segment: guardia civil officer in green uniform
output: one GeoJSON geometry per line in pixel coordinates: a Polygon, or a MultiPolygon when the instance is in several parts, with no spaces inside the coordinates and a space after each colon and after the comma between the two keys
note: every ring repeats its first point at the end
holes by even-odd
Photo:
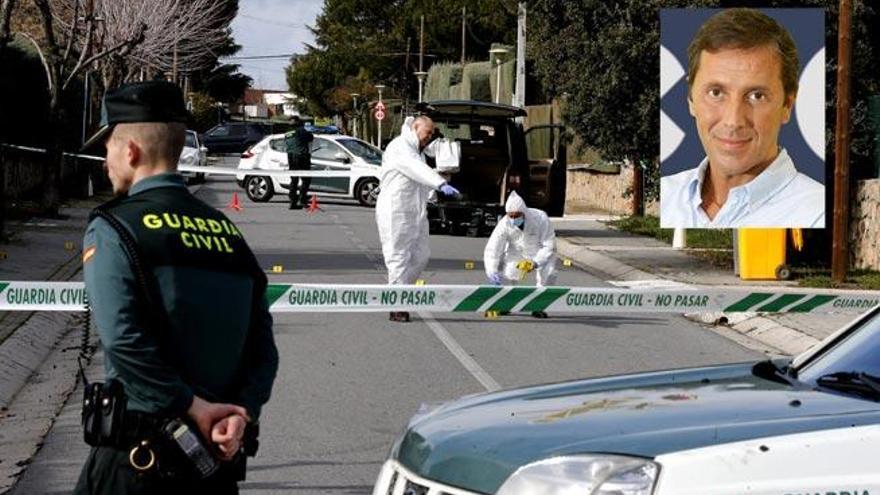
{"type": "Polygon", "coordinates": [[[102,127],[86,146],[103,143],[106,150],[105,167],[117,198],[95,210],[85,234],[83,255],[85,284],[104,355],[106,382],[87,386],[83,418],[86,440],[93,446],[76,486],[75,494],[184,493],[236,494],[238,481],[244,478],[243,446],[248,447],[263,404],[267,403],[279,363],[266,296],[266,279],[239,230],[223,214],[191,195],[175,168],[184,143],[187,115],[180,90],[171,83],[155,81],[124,85],[106,93],[102,110],[102,127]]]}
{"type": "MultiPolygon", "coordinates": [[[[294,127],[285,134],[285,142],[287,153],[289,170],[311,170],[311,163],[310,146],[314,138],[313,134],[304,128],[304,124],[299,117],[295,116],[290,119],[294,127]]],[[[288,193],[290,201],[289,209],[302,209],[306,200],[306,196],[312,179],[308,177],[292,177],[288,193]]]]}

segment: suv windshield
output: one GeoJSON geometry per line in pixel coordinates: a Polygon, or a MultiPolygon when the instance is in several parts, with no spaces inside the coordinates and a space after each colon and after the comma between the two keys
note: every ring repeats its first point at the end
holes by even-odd
{"type": "Polygon", "coordinates": [[[381,165],[382,159],[382,153],[379,149],[375,148],[364,142],[354,139],[339,139],[335,142],[343,146],[355,155],[360,157],[369,163],[379,165],[381,165]]]}
{"type": "Polygon", "coordinates": [[[195,133],[187,132],[185,138],[185,147],[196,148],[197,146],[196,141],[196,137],[195,133]]]}
{"type": "Polygon", "coordinates": [[[798,379],[803,382],[814,384],[821,377],[839,373],[865,373],[872,376],[880,376],[880,332],[880,312],[875,312],[875,314],[860,325],[858,329],[853,331],[843,340],[825,352],[814,361],[809,363],[798,370],[798,379]]]}

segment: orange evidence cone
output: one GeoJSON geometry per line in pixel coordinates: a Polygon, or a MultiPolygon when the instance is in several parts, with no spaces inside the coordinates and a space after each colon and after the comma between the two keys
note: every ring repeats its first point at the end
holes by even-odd
{"type": "Polygon", "coordinates": [[[241,211],[242,207],[236,192],[233,192],[233,196],[231,201],[227,206],[227,208],[232,209],[236,211],[241,211]]]}
{"type": "Polygon", "coordinates": [[[316,194],[313,194],[308,207],[307,212],[311,214],[316,212],[320,210],[322,211],[322,208],[318,205],[317,196],[316,194]]]}

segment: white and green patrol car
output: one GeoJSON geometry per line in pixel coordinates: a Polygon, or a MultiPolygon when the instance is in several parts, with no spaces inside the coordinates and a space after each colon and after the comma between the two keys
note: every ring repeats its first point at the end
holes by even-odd
{"type": "Polygon", "coordinates": [[[421,411],[410,422],[379,474],[373,495],[462,495],[485,494],[512,495],[687,495],[871,495],[880,494],[880,463],[876,457],[880,444],[880,308],[876,308],[797,358],[617,376],[524,388],[472,396],[421,411]]]}
{"type": "MultiPolygon", "coordinates": [[[[382,159],[382,151],[366,142],[350,136],[337,134],[315,134],[311,147],[311,170],[316,171],[349,172],[349,177],[312,178],[309,189],[310,193],[317,193],[322,197],[349,198],[357,200],[362,206],[374,207],[380,190],[378,174],[382,159]]],[[[268,136],[242,153],[236,176],[237,184],[244,189],[250,200],[257,202],[267,202],[276,194],[286,195],[291,181],[287,178],[261,175],[259,171],[279,171],[288,170],[286,147],[283,134],[274,134],[268,136]]]]}

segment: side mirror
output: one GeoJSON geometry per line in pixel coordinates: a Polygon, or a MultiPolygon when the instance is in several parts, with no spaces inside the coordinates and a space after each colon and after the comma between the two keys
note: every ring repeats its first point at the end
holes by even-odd
{"type": "Polygon", "coordinates": [[[208,152],[208,148],[204,146],[200,146],[199,151],[202,153],[206,153],[208,152]]]}
{"type": "Polygon", "coordinates": [[[334,160],[337,161],[344,163],[350,163],[351,161],[350,157],[344,153],[342,152],[337,152],[333,157],[334,160]]]}

